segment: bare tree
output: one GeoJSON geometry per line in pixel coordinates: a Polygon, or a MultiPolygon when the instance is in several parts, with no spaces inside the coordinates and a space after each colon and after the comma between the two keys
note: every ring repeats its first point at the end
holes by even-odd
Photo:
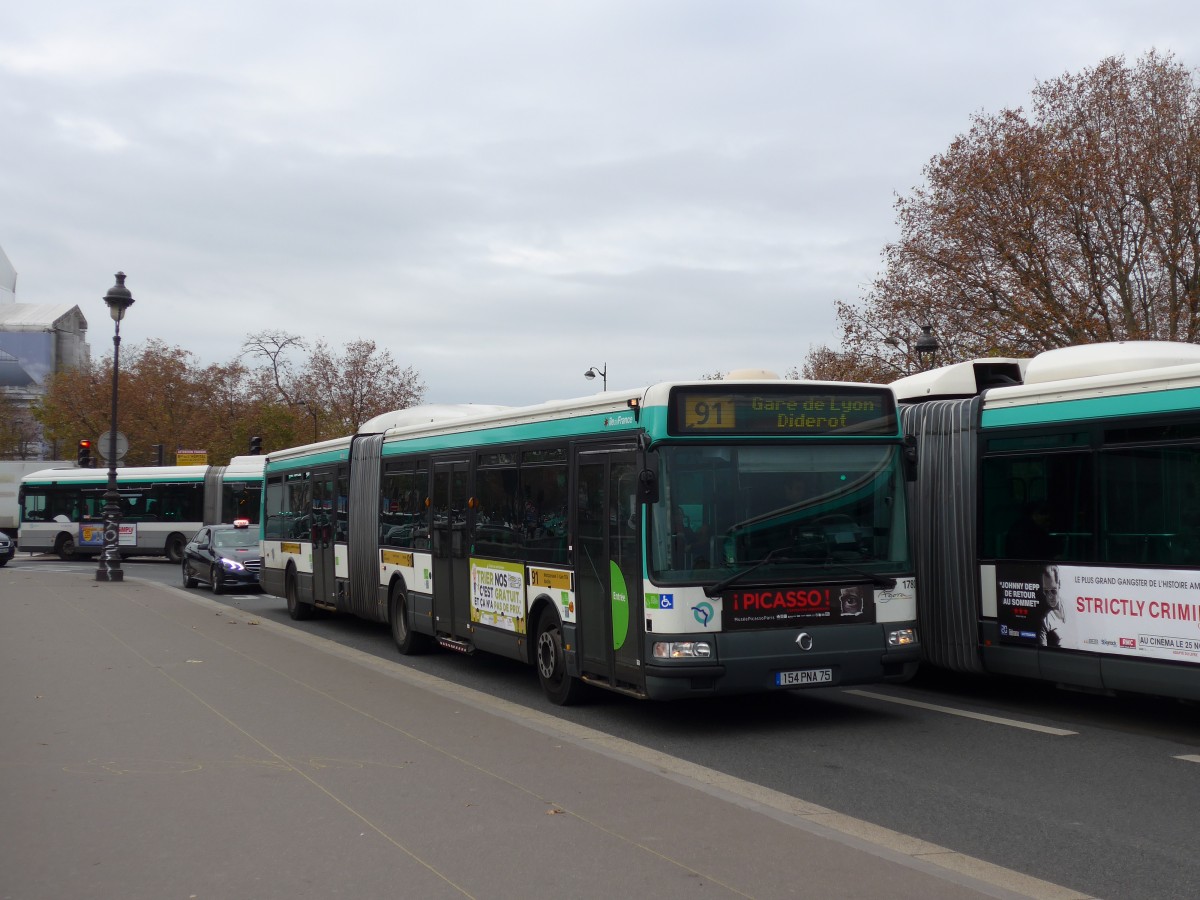
{"type": "Polygon", "coordinates": [[[295,400],[292,395],[293,372],[287,354],[291,350],[307,351],[308,346],[302,337],[279,330],[268,330],[248,336],[242,345],[241,355],[266,360],[264,368],[279,397],[289,406],[295,405],[295,400]]]}
{"type": "Polygon", "coordinates": [[[359,340],[347,343],[341,355],[334,354],[323,341],[318,341],[309,357],[306,368],[296,381],[298,402],[304,403],[314,416],[314,431],[326,436],[350,433],[365,421],[383,412],[405,408],[419,402],[426,388],[412,367],[401,368],[388,350],[379,350],[373,340],[359,340]]]}

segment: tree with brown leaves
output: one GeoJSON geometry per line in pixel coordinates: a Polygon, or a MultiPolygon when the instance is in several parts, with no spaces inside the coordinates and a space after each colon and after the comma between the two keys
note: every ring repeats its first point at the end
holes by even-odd
{"type": "Polygon", "coordinates": [[[1035,86],[1029,115],[1020,109],[973,116],[971,129],[925,167],[925,183],[896,202],[901,237],[883,251],[885,270],[859,303],[837,302],[842,348],[815,347],[804,364],[805,376],[888,381],[919,369],[915,345],[922,325],[931,324],[941,346],[938,363],[988,356],[1026,356],[1056,347],[1105,341],[1148,339],[1200,342],[1200,93],[1192,70],[1153,50],[1131,66],[1118,56],[1076,75],[1069,74],[1035,86]]]}

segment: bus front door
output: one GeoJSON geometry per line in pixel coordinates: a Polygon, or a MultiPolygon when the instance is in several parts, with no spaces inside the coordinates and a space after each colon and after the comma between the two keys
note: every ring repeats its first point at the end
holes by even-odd
{"type": "Polygon", "coordinates": [[[468,463],[464,460],[433,463],[432,514],[433,600],[434,626],[436,634],[453,637],[466,637],[469,621],[469,582],[467,535],[467,493],[468,463]]]}
{"type": "Polygon", "coordinates": [[[313,584],[312,600],[315,604],[327,607],[336,606],[336,579],[334,533],[337,501],[335,472],[331,470],[319,470],[312,473],[312,514],[310,522],[310,538],[312,546],[313,584]]]}
{"type": "Polygon", "coordinates": [[[644,687],[640,656],[644,629],[641,594],[640,527],[636,497],[637,476],[636,453],[629,449],[580,452],[578,459],[578,484],[575,529],[576,539],[575,558],[578,640],[582,672],[615,688],[641,693],[644,687]]]}

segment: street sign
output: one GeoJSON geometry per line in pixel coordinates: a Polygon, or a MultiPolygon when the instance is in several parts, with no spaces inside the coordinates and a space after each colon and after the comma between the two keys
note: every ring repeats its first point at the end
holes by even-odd
{"type": "MultiPolygon", "coordinates": [[[[109,461],[110,440],[111,434],[111,430],[107,430],[98,437],[96,448],[99,454],[106,462],[109,461]]],[[[128,440],[122,432],[118,431],[116,434],[116,462],[121,464],[127,452],[129,444],[128,440]]]]}
{"type": "Polygon", "coordinates": [[[186,466],[197,465],[202,466],[207,465],[207,450],[181,449],[176,452],[176,464],[180,466],[186,466]]]}

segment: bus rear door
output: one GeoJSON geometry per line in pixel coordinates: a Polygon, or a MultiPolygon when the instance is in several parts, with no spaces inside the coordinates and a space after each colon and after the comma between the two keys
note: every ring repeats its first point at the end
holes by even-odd
{"type": "Polygon", "coordinates": [[[463,460],[433,462],[432,512],[433,600],[434,626],[436,634],[450,637],[465,636],[470,623],[469,598],[470,585],[467,542],[468,462],[463,460]]]}
{"type": "Polygon", "coordinates": [[[310,523],[310,538],[312,543],[313,583],[313,603],[324,606],[336,606],[337,599],[334,536],[337,504],[335,469],[320,469],[312,472],[312,515],[310,523]]]}

